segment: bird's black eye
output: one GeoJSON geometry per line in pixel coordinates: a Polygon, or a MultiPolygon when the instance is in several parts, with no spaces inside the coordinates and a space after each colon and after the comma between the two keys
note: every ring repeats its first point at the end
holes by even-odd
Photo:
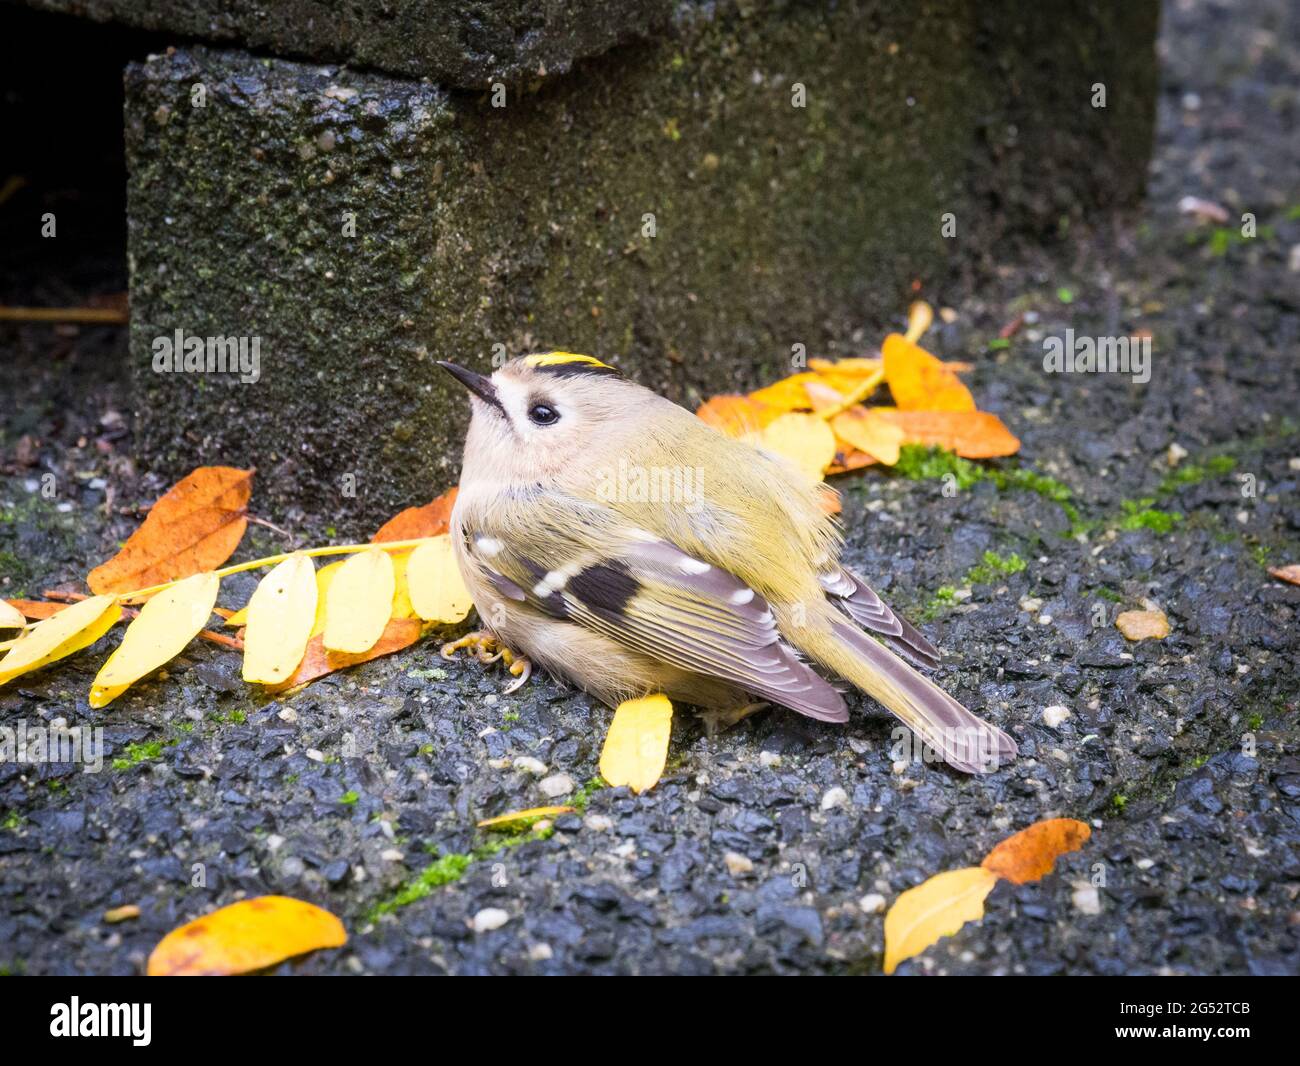
{"type": "Polygon", "coordinates": [[[551,425],[559,420],[560,415],[554,408],[544,403],[535,403],[528,409],[528,417],[535,424],[541,426],[551,425]]]}

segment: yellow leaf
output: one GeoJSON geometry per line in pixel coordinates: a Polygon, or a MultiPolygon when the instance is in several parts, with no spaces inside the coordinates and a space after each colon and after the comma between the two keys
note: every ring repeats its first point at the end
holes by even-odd
{"type": "Polygon", "coordinates": [[[291,957],[322,948],[342,947],[348,940],[343,924],[331,913],[304,901],[281,896],[262,896],[229,905],[177,928],[162,939],[149,957],[146,973],[151,976],[233,975],[262,969],[291,957]]]}
{"type": "Polygon", "coordinates": [[[0,599],[0,629],[25,629],[27,624],[24,614],[6,601],[0,599]]]}
{"type": "Polygon", "coordinates": [[[813,413],[824,420],[844,410],[846,402],[844,395],[829,385],[815,380],[811,380],[804,383],[804,388],[809,400],[813,413]]]}
{"type": "Polygon", "coordinates": [[[812,414],[788,413],[780,416],[763,429],[754,442],[760,447],[790,460],[812,480],[821,480],[824,471],[835,460],[836,450],[835,435],[823,420],[812,414]]]}
{"type": "MultiPolygon", "coordinates": [[[[1134,642],[1149,639],[1164,639],[1170,632],[1167,616],[1160,610],[1123,611],[1116,619],[1116,626],[1127,640],[1134,642]]],[[[1,670],[4,663],[0,663],[1,670]]]]}
{"type": "Polygon", "coordinates": [[[416,614],[410,599],[409,582],[407,576],[407,567],[411,552],[390,552],[394,568],[395,588],[391,611],[391,617],[395,619],[408,619],[415,618],[416,614]]]}
{"type": "Polygon", "coordinates": [[[406,571],[410,600],[416,613],[422,620],[443,623],[459,622],[464,619],[473,605],[472,600],[459,571],[449,536],[443,535],[427,541],[413,550],[407,564],[406,571]]]}
{"type": "Polygon", "coordinates": [[[836,436],[842,441],[882,463],[891,466],[897,464],[904,437],[904,432],[873,409],[858,406],[850,408],[832,419],[830,425],[836,436]]]}
{"type": "Polygon", "coordinates": [[[830,360],[822,358],[811,358],[808,363],[809,369],[823,376],[841,375],[868,376],[882,370],[882,360],[877,358],[852,357],[838,360],[830,360]]]}
{"type": "Polygon", "coordinates": [[[354,555],[344,561],[333,579],[326,602],[326,621],[322,642],[327,650],[358,654],[369,650],[380,638],[390,617],[395,591],[394,568],[387,552],[377,547],[354,555]]]}
{"type": "Polygon", "coordinates": [[[108,631],[121,615],[121,608],[113,595],[99,595],[77,602],[24,631],[0,662],[0,686],[16,677],[63,658],[94,643],[108,631]]]}
{"type": "MultiPolygon", "coordinates": [[[[805,371],[780,380],[770,385],[750,393],[748,399],[758,404],[770,406],[780,411],[805,410],[811,407],[811,401],[804,386],[807,381],[819,381],[818,375],[805,371]]],[[[821,380],[822,385],[828,383],[821,380]]]]}
{"type": "Polygon", "coordinates": [[[549,818],[574,811],[575,807],[562,805],[541,807],[511,812],[491,818],[479,821],[476,827],[494,829],[512,828],[522,823],[526,826],[542,818],[549,818]]]}
{"type": "Polygon", "coordinates": [[[915,301],[908,309],[908,328],[904,338],[914,345],[929,328],[933,320],[933,311],[929,304],[924,301],[915,301]]]}
{"type": "Polygon", "coordinates": [[[237,628],[247,625],[248,606],[244,607],[225,618],[223,625],[229,627],[237,628]]]}
{"type": "Polygon", "coordinates": [[[780,413],[777,409],[757,402],[747,396],[719,395],[712,398],[698,408],[696,413],[699,418],[729,437],[741,439],[757,433],[780,413]]]}
{"type": "Polygon", "coordinates": [[[973,396],[951,368],[928,352],[898,334],[889,334],[882,345],[885,377],[898,408],[902,410],[946,411],[975,411],[976,405],[973,396]]]}
{"type": "Polygon", "coordinates": [[[663,694],[654,694],[643,698],[626,701],[619,705],[609,728],[599,762],[600,775],[612,786],[628,785],[638,793],[646,791],[658,781],[666,763],[671,728],[672,704],[663,694]]]}
{"type": "Polygon", "coordinates": [[[99,708],[107,705],[136,681],[162,666],[176,656],[206,624],[216,600],[221,579],[214,573],[208,572],[191,576],[158,593],[145,603],[136,619],[130,623],[118,647],[103,665],[93,682],[89,699],[90,707],[99,708]]]}
{"type": "Polygon", "coordinates": [[[310,557],[295,553],[277,565],[260,582],[248,604],[248,621],[244,638],[245,650],[242,674],[245,681],[273,685],[291,675],[303,657],[314,623],[317,605],[317,586],[313,562],[310,557]]]}
{"type": "Polygon", "coordinates": [[[971,867],[942,873],[901,894],[889,910],[884,921],[885,945],[884,973],[891,974],[900,963],[923,952],[943,937],[953,935],[969,921],[982,920],[984,900],[998,880],[998,875],[982,867],[971,867]]]}

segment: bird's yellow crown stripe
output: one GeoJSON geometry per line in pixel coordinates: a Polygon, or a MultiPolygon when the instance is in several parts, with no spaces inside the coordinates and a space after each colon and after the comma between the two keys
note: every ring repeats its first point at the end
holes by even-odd
{"type": "Polygon", "coordinates": [[[530,355],[523,358],[522,363],[527,366],[536,368],[570,364],[583,364],[613,370],[614,368],[591,356],[561,351],[530,355]]]}

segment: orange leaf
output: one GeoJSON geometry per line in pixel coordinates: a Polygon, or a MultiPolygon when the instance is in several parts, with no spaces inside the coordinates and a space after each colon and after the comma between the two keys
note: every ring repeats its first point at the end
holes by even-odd
{"type": "Polygon", "coordinates": [[[343,924],[332,914],[307,902],[282,896],[261,896],[226,906],[173,930],[159,942],[147,961],[148,976],[183,976],[240,974],[260,970],[291,957],[322,948],[342,947],[348,940],[343,924]]]}
{"type": "MultiPolygon", "coordinates": [[[[1285,566],[1269,568],[1268,573],[1278,579],[1296,585],[1300,585],[1300,564],[1290,564],[1285,566]]],[[[15,606],[19,606],[19,601],[11,601],[15,606]]],[[[37,617],[30,614],[29,617],[37,617]]]]}
{"type": "Polygon", "coordinates": [[[1053,869],[1056,859],[1063,854],[1079,850],[1092,834],[1090,828],[1083,822],[1066,818],[1057,818],[1038,822],[1002,841],[991,850],[981,864],[983,868],[1015,884],[1022,884],[1039,880],[1053,869]]]}
{"type": "Polygon", "coordinates": [[[90,572],[87,581],[95,594],[120,593],[173,581],[220,567],[237,548],[247,525],[245,514],[251,490],[252,471],[225,467],[200,467],[181,480],[151,508],[145,520],[115,557],[90,572]]]}
{"type": "Polygon", "coordinates": [[[309,639],[303,658],[292,675],[277,684],[264,686],[264,691],[274,694],[306,684],[336,671],[404,649],[414,643],[420,637],[421,625],[420,619],[394,618],[389,620],[379,640],[365,652],[357,654],[330,652],[325,649],[321,632],[309,639]]]}
{"type": "Polygon", "coordinates": [[[904,440],[904,431],[874,408],[855,406],[835,416],[830,422],[831,427],[838,439],[881,463],[892,466],[897,463],[900,455],[900,447],[904,440]]]}
{"type": "Polygon", "coordinates": [[[731,395],[720,395],[710,399],[697,410],[697,416],[728,437],[739,439],[758,432],[780,412],[745,396],[731,395]]]}
{"type": "Polygon", "coordinates": [[[847,444],[838,449],[835,458],[827,468],[826,473],[830,475],[848,472],[876,464],[876,460],[871,456],[847,444]]]}
{"type": "Polygon", "coordinates": [[[899,334],[891,334],[884,340],[883,349],[885,378],[890,387],[897,407],[903,410],[944,411],[975,411],[976,406],[973,396],[949,366],[899,334]]]}
{"type": "Polygon", "coordinates": [[[967,459],[992,458],[1016,454],[1021,443],[993,413],[977,411],[903,411],[890,408],[876,408],[877,413],[903,430],[905,444],[917,444],[943,447],[967,459]]]}
{"type": "Polygon", "coordinates": [[[71,605],[67,603],[62,603],[16,599],[5,601],[18,610],[26,617],[30,619],[45,619],[71,605]]]}
{"type": "Polygon", "coordinates": [[[371,539],[371,543],[411,540],[443,534],[448,531],[450,518],[458,488],[454,487],[424,506],[407,508],[384,524],[371,539]]]}

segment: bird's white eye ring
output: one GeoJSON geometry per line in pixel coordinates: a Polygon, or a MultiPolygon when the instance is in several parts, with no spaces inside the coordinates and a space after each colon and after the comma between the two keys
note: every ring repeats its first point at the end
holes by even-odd
{"type": "Polygon", "coordinates": [[[551,425],[558,421],[560,417],[559,413],[550,405],[543,403],[535,403],[528,409],[528,418],[535,424],[541,426],[551,425]]]}

